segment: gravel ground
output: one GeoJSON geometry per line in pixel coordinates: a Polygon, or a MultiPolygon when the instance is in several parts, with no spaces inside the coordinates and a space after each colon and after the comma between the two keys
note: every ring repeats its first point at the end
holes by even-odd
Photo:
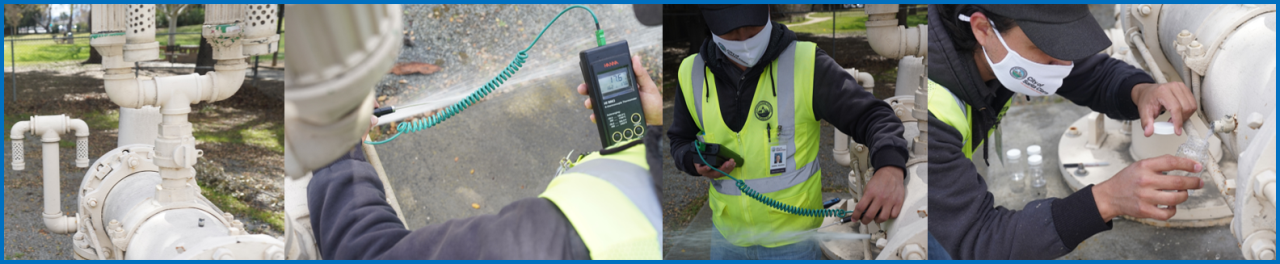
{"type": "MultiPolygon", "coordinates": [[[[594,47],[594,24],[584,10],[572,10],[561,16],[530,52],[525,66],[495,93],[449,120],[427,130],[403,135],[389,143],[377,147],[410,229],[454,219],[494,213],[512,201],[535,196],[542,191],[553,176],[557,162],[571,150],[579,154],[600,149],[594,127],[587,118],[591,111],[581,106],[585,97],[572,91],[583,79],[577,64],[579,51],[594,47]]],[[[510,62],[565,5],[405,5],[405,25],[412,38],[413,46],[404,46],[398,59],[402,62],[421,62],[440,65],[441,71],[425,75],[386,75],[377,87],[379,101],[384,105],[404,105],[424,98],[437,99],[443,96],[469,92],[491,79],[510,62]]],[[[662,79],[661,27],[645,27],[636,20],[630,5],[588,5],[599,16],[608,41],[627,40],[633,55],[640,55],[652,78],[662,79]]],[[[422,112],[430,107],[403,109],[399,113],[422,112]]],[[[383,131],[391,131],[392,124],[379,127],[383,131]]],[[[423,116],[405,115],[412,119],[423,116]]]]}
{"type": "MultiPolygon", "coordinates": [[[[377,86],[380,103],[384,105],[398,105],[415,102],[421,99],[468,93],[490,81],[516,57],[517,53],[529,47],[530,43],[554,16],[567,5],[405,5],[404,25],[413,45],[402,48],[398,62],[420,62],[434,64],[442,68],[438,73],[424,75],[386,75],[377,86]]],[[[561,72],[567,68],[577,72],[578,52],[595,46],[594,41],[595,24],[585,10],[575,9],[563,14],[528,53],[529,57],[519,73],[506,83],[521,82],[561,72]]],[[[600,25],[608,42],[627,39],[634,54],[652,58],[660,55],[642,47],[655,47],[661,43],[661,30],[648,29],[635,20],[630,5],[588,5],[601,19],[600,25]]],[[[660,79],[661,67],[649,66],[660,74],[654,77],[660,79]]],[[[506,90],[510,85],[498,89],[506,90]]]]}
{"type": "MultiPolygon", "coordinates": [[[[101,65],[79,65],[73,62],[27,66],[5,69],[5,116],[15,117],[20,114],[67,114],[79,119],[83,113],[101,113],[114,114],[118,108],[104,95],[101,65]]],[[[71,236],[46,232],[40,215],[43,201],[40,163],[39,138],[28,135],[25,141],[27,169],[23,171],[13,171],[11,166],[5,165],[4,255],[6,259],[72,259],[71,236]]],[[[198,180],[202,186],[209,186],[236,197],[253,207],[263,210],[280,210],[280,191],[282,184],[278,176],[283,174],[283,155],[270,149],[249,145],[200,142],[196,147],[205,151],[205,156],[198,164],[198,180]]],[[[246,86],[230,99],[218,103],[193,105],[191,120],[199,131],[230,128],[246,124],[261,126],[281,125],[283,84],[278,70],[264,70],[258,88],[246,86]]],[[[76,212],[74,193],[87,169],[73,167],[74,149],[65,147],[60,150],[62,202],[64,214],[76,212]]],[[[117,129],[94,128],[90,137],[90,158],[94,159],[115,147],[117,129]]],[[[245,225],[253,233],[279,235],[281,231],[270,228],[264,221],[248,220],[245,225]]],[[[145,70],[139,73],[146,76],[164,76],[190,74],[190,69],[165,69],[161,70],[145,70]]],[[[23,120],[8,118],[4,121],[9,125],[23,120]]],[[[5,160],[10,161],[10,150],[6,147],[5,160]]],[[[184,66],[164,63],[153,66],[184,66]]],[[[244,215],[237,215],[237,219],[251,219],[244,215]]]]}

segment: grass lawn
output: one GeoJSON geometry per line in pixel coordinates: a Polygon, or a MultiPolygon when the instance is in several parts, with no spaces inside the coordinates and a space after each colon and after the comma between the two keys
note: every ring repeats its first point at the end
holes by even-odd
{"type": "MultiPolygon", "coordinates": [[[[85,39],[77,39],[75,44],[56,44],[49,34],[30,34],[14,37],[6,37],[3,48],[5,61],[3,65],[12,66],[11,60],[16,59],[17,65],[23,65],[82,60],[87,59],[90,52],[89,41],[85,39]],[[8,42],[13,39],[22,40],[43,40],[41,41],[26,41],[8,42]],[[10,46],[13,42],[17,45],[11,50],[10,46]],[[15,58],[13,52],[18,54],[15,58]]],[[[203,25],[190,25],[177,28],[176,32],[193,34],[183,34],[175,36],[175,42],[179,45],[199,45],[201,37],[200,32],[203,25]]],[[[156,40],[162,48],[168,45],[168,26],[157,27],[156,40]]],[[[284,41],[282,33],[279,45],[280,54],[279,59],[284,60],[284,41]]],[[[271,54],[257,56],[260,60],[269,63],[272,58],[271,54]]],[[[87,37],[89,33],[76,33],[76,37],[87,37]]]]}
{"type": "MultiPolygon", "coordinates": [[[[862,9],[835,12],[836,16],[832,19],[816,23],[791,27],[788,28],[796,32],[816,34],[828,34],[832,33],[833,23],[836,33],[862,32],[866,32],[866,21],[869,19],[862,9]]],[[[927,14],[924,12],[920,12],[915,15],[908,16],[908,25],[927,24],[927,14]]],[[[832,12],[814,12],[809,17],[832,17],[832,12]]]]}

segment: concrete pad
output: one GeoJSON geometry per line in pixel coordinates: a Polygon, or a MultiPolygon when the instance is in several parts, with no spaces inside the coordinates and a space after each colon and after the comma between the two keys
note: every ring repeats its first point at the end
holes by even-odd
{"type": "MultiPolygon", "coordinates": [[[[1064,131],[1077,119],[1091,112],[1088,108],[1076,105],[1057,96],[1046,98],[1038,98],[1031,102],[1019,102],[1012,106],[1001,123],[1004,150],[1019,148],[1023,150],[1024,167],[1027,146],[1037,144],[1041,146],[1047,184],[1039,194],[1027,183],[1025,192],[1016,194],[1011,191],[1013,182],[1001,161],[1003,154],[996,149],[992,140],[988,138],[986,146],[990,152],[990,166],[985,170],[980,158],[976,162],[995,198],[996,205],[1019,210],[1030,201],[1050,197],[1065,197],[1073,193],[1056,167],[1061,165],[1056,156],[1059,139],[1064,131]]],[[[1085,241],[1072,252],[1059,259],[1242,259],[1242,255],[1227,226],[1199,228],[1164,228],[1147,225],[1124,219],[1115,219],[1112,230],[1097,234],[1085,241]]],[[[982,153],[975,153],[975,157],[980,157],[982,153]]],[[[938,222],[943,219],[931,219],[938,222]]]]}

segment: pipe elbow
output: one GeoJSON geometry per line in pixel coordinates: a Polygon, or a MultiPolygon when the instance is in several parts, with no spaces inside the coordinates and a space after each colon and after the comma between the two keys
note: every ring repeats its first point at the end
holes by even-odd
{"type": "Polygon", "coordinates": [[[69,119],[68,124],[69,128],[75,131],[74,135],[77,137],[86,137],[90,135],[89,128],[86,122],[80,119],[69,119]]]}
{"type": "Polygon", "coordinates": [[[62,234],[68,234],[76,231],[77,219],[74,217],[63,215],[61,211],[53,214],[47,213],[42,213],[45,226],[50,232],[62,234]]]}
{"type": "Polygon", "coordinates": [[[869,90],[875,88],[875,84],[874,77],[870,73],[864,72],[858,72],[858,74],[854,76],[857,81],[862,84],[865,88],[869,90]]]}
{"type": "Polygon", "coordinates": [[[24,139],[25,134],[30,130],[30,121],[20,121],[15,123],[11,129],[10,134],[10,138],[16,140],[20,140],[24,139]]]}
{"type": "Polygon", "coordinates": [[[210,97],[210,101],[219,101],[227,99],[236,93],[241,87],[245,79],[245,69],[229,69],[225,70],[212,72],[208,73],[211,76],[210,85],[212,93],[210,97]]]}

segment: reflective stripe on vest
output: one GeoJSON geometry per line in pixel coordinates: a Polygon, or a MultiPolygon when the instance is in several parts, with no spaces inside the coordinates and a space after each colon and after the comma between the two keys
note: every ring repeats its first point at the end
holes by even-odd
{"type": "Polygon", "coordinates": [[[971,137],[972,130],[971,125],[972,123],[969,106],[953,95],[948,89],[929,79],[928,84],[928,109],[936,118],[952,127],[960,133],[964,144],[962,150],[966,158],[972,159],[973,149],[971,137]]]}
{"type": "Polygon", "coordinates": [[[590,252],[592,259],[661,259],[661,205],[653,187],[652,179],[646,166],[644,147],[640,146],[602,157],[597,153],[584,157],[576,166],[554,179],[540,196],[554,202],[574,227],[590,252]]]}
{"type": "MultiPolygon", "coordinates": [[[[777,97],[775,110],[779,126],[786,124],[779,137],[780,142],[785,142],[787,147],[786,158],[786,172],[776,176],[743,180],[748,186],[760,193],[767,193],[782,190],[804,182],[812,175],[818,172],[819,168],[817,158],[800,168],[796,167],[795,155],[797,150],[795,142],[795,100],[794,71],[785,69],[794,69],[795,63],[796,45],[794,41],[778,58],[774,65],[776,76],[767,76],[767,72],[762,74],[758,84],[763,83],[765,77],[778,78],[774,81],[779,87],[771,87],[777,90],[777,97]],[[784,69],[779,72],[775,69],[784,69]]],[[[703,98],[704,100],[693,100],[695,110],[694,114],[700,127],[705,127],[704,113],[702,104],[707,98],[702,88],[706,85],[714,89],[714,82],[705,83],[706,69],[701,56],[694,55],[693,69],[703,69],[692,72],[692,81],[694,98],[703,98]]],[[[725,178],[710,182],[717,192],[728,195],[741,195],[741,191],[737,189],[735,180],[725,178]]],[[[758,88],[757,93],[762,92],[758,88]]],[[[734,177],[745,178],[736,175],[734,177]]]]}
{"type": "MultiPolygon", "coordinates": [[[[972,107],[965,103],[960,99],[952,94],[949,89],[929,79],[928,84],[928,110],[941,121],[947,124],[961,133],[962,139],[964,143],[963,152],[966,158],[972,159],[972,156],[975,151],[974,141],[972,139],[973,124],[972,107]]],[[[1011,106],[1012,102],[1012,98],[1006,102],[997,117],[1003,117],[1011,106]]],[[[994,128],[987,132],[988,136],[996,130],[994,128]]],[[[987,137],[982,137],[977,143],[981,143],[987,137]]]]}
{"type": "MultiPolygon", "coordinates": [[[[811,42],[796,41],[790,44],[777,59],[754,67],[765,67],[756,83],[754,94],[742,94],[752,97],[748,112],[749,116],[739,131],[734,131],[727,125],[721,108],[714,75],[708,72],[702,57],[696,54],[685,58],[680,65],[678,79],[685,105],[698,127],[703,133],[699,138],[705,142],[717,144],[740,155],[745,160],[730,173],[758,192],[787,205],[811,209],[821,209],[821,171],[817,161],[822,126],[813,113],[813,79],[817,45],[811,42]],[[785,148],[786,152],[776,152],[785,161],[780,164],[781,171],[775,171],[770,166],[775,157],[774,148],[785,148]]],[[[713,224],[730,243],[740,247],[753,246],[775,247],[793,244],[803,240],[805,236],[795,235],[812,230],[821,224],[822,218],[798,216],[775,209],[741,193],[727,176],[713,181],[708,192],[713,224]]]]}

